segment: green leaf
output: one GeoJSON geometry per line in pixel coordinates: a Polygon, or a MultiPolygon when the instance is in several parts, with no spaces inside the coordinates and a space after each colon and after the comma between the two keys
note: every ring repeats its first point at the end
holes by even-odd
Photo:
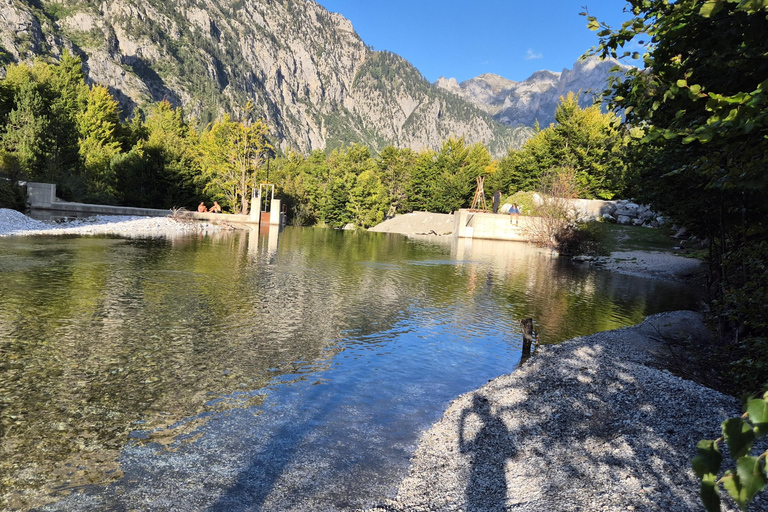
{"type": "Polygon", "coordinates": [[[716,477],[712,474],[707,474],[702,480],[700,488],[700,494],[702,502],[708,512],[720,512],[721,509],[720,504],[720,498],[716,483],[716,477]]]}
{"type": "Polygon", "coordinates": [[[701,89],[702,89],[701,85],[697,84],[695,84],[690,86],[690,90],[693,94],[698,95],[701,93],[701,89]]]}
{"type": "Polygon", "coordinates": [[[706,18],[708,18],[720,11],[724,5],[725,2],[722,0],[707,0],[702,6],[699,12],[700,15],[706,18]]]}
{"type": "Polygon", "coordinates": [[[594,31],[599,30],[600,26],[598,22],[594,17],[590,17],[588,20],[587,28],[592,31],[594,31]]]}
{"type": "Polygon", "coordinates": [[[758,436],[762,436],[768,433],[768,401],[761,399],[754,399],[747,402],[746,409],[749,415],[749,419],[755,428],[755,432],[758,436]]]}
{"type": "Polygon", "coordinates": [[[687,80],[685,79],[678,79],[676,83],[678,87],[683,88],[687,87],[687,80]]]}
{"type": "Polygon", "coordinates": [[[737,473],[740,486],[740,499],[737,500],[743,509],[752,499],[756,494],[765,488],[766,484],[766,476],[759,458],[748,456],[742,457],[737,461],[737,473]]]}
{"type": "Polygon", "coordinates": [[[724,439],[728,446],[732,458],[738,459],[747,455],[751,450],[755,435],[752,429],[749,425],[740,418],[732,418],[722,422],[722,431],[724,439]]]}
{"type": "Polygon", "coordinates": [[[719,471],[722,460],[722,456],[715,441],[707,440],[701,440],[697,445],[697,449],[698,455],[692,459],[692,466],[698,478],[701,480],[705,478],[707,474],[716,475],[719,471]]]}

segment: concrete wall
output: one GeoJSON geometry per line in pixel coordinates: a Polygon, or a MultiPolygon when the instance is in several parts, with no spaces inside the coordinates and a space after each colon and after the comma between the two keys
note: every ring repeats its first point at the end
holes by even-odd
{"type": "Polygon", "coordinates": [[[54,184],[31,182],[27,182],[27,192],[29,203],[32,208],[39,208],[43,209],[49,207],[52,203],[56,201],[56,185],[54,184]]]}
{"type": "Polygon", "coordinates": [[[518,241],[528,241],[525,235],[525,228],[530,222],[530,217],[519,216],[516,225],[509,215],[478,212],[472,212],[465,209],[461,209],[454,213],[454,234],[460,238],[518,241]]]}

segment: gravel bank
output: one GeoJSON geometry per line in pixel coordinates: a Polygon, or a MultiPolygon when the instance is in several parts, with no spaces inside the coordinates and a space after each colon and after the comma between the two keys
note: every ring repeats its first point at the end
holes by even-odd
{"type": "Polygon", "coordinates": [[[695,259],[663,252],[643,251],[617,251],[611,253],[610,257],[603,259],[605,270],[627,274],[674,280],[686,280],[698,274],[703,266],[703,261],[695,259]]]}
{"type": "Polygon", "coordinates": [[[58,223],[52,222],[43,222],[28,217],[17,211],[8,209],[0,209],[0,237],[7,236],[42,235],[115,235],[134,238],[159,237],[169,237],[198,233],[208,233],[230,228],[206,222],[186,221],[181,221],[168,217],[106,216],[95,216],[58,223]]]}
{"type": "MultiPolygon", "coordinates": [[[[700,314],[686,311],[653,315],[637,326],[576,338],[558,345],[542,347],[525,366],[453,401],[440,421],[423,434],[408,475],[401,484],[396,499],[375,510],[390,511],[492,511],[511,510],[551,512],[580,511],[703,511],[698,495],[698,483],[689,465],[698,440],[718,438],[722,420],[741,413],[739,401],[664,371],[665,344],[656,340],[660,337],[701,336],[706,334],[700,314]]],[[[764,497],[749,509],[753,511],[768,511],[768,500],[764,497]]],[[[737,511],[732,503],[723,510],[737,511]]]]}

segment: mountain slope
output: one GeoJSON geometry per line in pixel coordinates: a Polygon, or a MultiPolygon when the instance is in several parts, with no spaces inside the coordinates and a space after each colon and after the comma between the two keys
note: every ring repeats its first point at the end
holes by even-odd
{"type": "Polygon", "coordinates": [[[568,92],[581,93],[580,102],[584,106],[592,104],[594,100],[607,86],[607,81],[614,66],[622,66],[618,61],[612,60],[601,61],[597,56],[575,62],[573,69],[565,69],[559,73],[545,70],[536,72],[524,81],[516,82],[491,74],[482,75],[459,84],[455,79],[440,78],[434,84],[439,87],[473,103],[490,114],[500,123],[510,126],[524,125],[533,127],[537,120],[542,128],[554,122],[554,112],[561,96],[566,96],[568,92]]]}
{"type": "Polygon", "coordinates": [[[168,99],[205,125],[226,111],[239,117],[250,100],[255,106],[256,114],[266,120],[279,147],[304,151],[331,148],[357,141],[378,150],[388,144],[414,148],[436,148],[449,136],[465,136],[467,142],[484,142],[496,156],[506,153],[509,147],[518,147],[530,134],[529,128],[501,126],[487,112],[428,83],[412,65],[394,54],[373,51],[362,42],[349,21],[309,0],[125,0],[101,3],[78,0],[6,0],[0,20],[0,59],[6,62],[24,60],[39,55],[59,55],[64,48],[85,57],[89,81],[106,84],[120,101],[126,113],[149,102],[168,99]]]}

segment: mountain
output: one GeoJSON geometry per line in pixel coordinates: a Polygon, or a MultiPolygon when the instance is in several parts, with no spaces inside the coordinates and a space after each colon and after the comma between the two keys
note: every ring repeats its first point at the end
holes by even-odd
{"type": "Polygon", "coordinates": [[[497,121],[508,126],[523,125],[533,127],[537,121],[542,128],[554,122],[554,113],[560,97],[565,96],[568,92],[581,93],[580,105],[591,105],[596,97],[608,86],[608,79],[612,74],[610,69],[616,66],[627,68],[615,60],[602,61],[596,56],[575,62],[573,69],[565,69],[559,73],[545,70],[536,72],[524,81],[517,82],[492,74],[485,74],[461,83],[453,79],[440,78],[435,82],[436,86],[469,101],[493,116],[497,121]]]}
{"type": "Polygon", "coordinates": [[[0,21],[0,63],[18,62],[42,55],[56,57],[65,49],[84,57],[88,82],[107,84],[127,114],[148,102],[166,100],[183,107],[186,113],[203,125],[227,111],[237,118],[251,101],[258,116],[268,121],[274,140],[282,150],[295,149],[305,152],[317,149],[330,149],[357,141],[378,150],[389,144],[416,149],[435,148],[450,136],[464,136],[468,143],[484,142],[497,157],[522,144],[532,134],[530,128],[504,126],[477,105],[429,83],[411,64],[393,53],[374,51],[359,38],[350,21],[310,0],[125,0],[106,2],[75,0],[4,0],[0,21]]]}

